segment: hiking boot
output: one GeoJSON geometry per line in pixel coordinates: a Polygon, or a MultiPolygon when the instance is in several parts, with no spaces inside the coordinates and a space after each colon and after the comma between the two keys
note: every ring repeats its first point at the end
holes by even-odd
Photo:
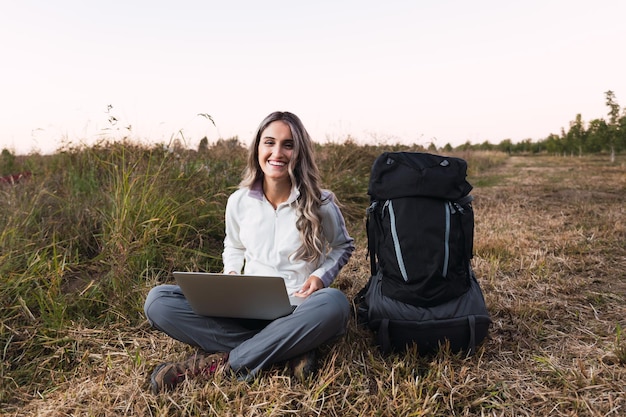
{"type": "Polygon", "coordinates": [[[315,350],[312,350],[289,360],[289,365],[292,373],[295,378],[302,382],[306,380],[314,374],[316,370],[317,366],[317,356],[315,350]]]}
{"type": "Polygon", "coordinates": [[[155,368],[151,376],[150,384],[153,393],[156,394],[163,390],[171,390],[188,377],[200,375],[210,376],[223,373],[228,367],[228,353],[215,353],[211,354],[199,353],[195,353],[185,361],[179,362],[162,363],[155,368]]]}

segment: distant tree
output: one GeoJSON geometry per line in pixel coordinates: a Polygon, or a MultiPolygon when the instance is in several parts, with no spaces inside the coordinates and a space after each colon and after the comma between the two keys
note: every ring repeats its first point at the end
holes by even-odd
{"type": "Polygon", "coordinates": [[[586,145],[587,133],[585,129],[581,114],[577,114],[575,121],[570,122],[570,128],[567,134],[567,142],[570,146],[572,151],[576,149],[580,157],[586,150],[587,152],[586,145]]]}
{"type": "Polygon", "coordinates": [[[616,125],[620,114],[620,105],[616,102],[616,98],[614,92],[609,90],[605,92],[606,104],[609,108],[609,113],[608,111],[609,119],[609,125],[616,125]]]}
{"type": "Polygon", "coordinates": [[[530,148],[530,152],[534,154],[537,154],[542,152],[545,151],[545,144],[541,141],[536,141],[536,142],[531,139],[529,139],[530,148]]]}
{"type": "Polygon", "coordinates": [[[457,147],[456,149],[460,151],[467,151],[472,149],[472,145],[470,141],[468,140],[463,144],[457,147]]]}
{"type": "Polygon", "coordinates": [[[595,119],[589,122],[587,132],[587,139],[586,148],[588,152],[592,153],[596,153],[600,152],[605,149],[608,149],[608,145],[610,141],[609,134],[610,136],[608,125],[604,119],[595,119]]]}
{"type": "Polygon", "coordinates": [[[484,142],[479,145],[478,144],[478,149],[485,151],[490,151],[494,149],[494,145],[493,145],[488,141],[484,141],[484,142]]]}
{"type": "Polygon", "coordinates": [[[452,152],[453,150],[453,148],[450,143],[445,143],[447,144],[443,147],[443,151],[447,153],[452,152]]]}
{"type": "Polygon", "coordinates": [[[0,173],[2,176],[6,175],[13,174],[15,169],[15,161],[16,157],[11,151],[4,147],[0,155],[0,173]]]}
{"type": "Polygon", "coordinates": [[[544,145],[547,152],[553,154],[563,154],[563,143],[559,135],[554,134],[550,134],[544,141],[544,145]]]}
{"type": "Polygon", "coordinates": [[[620,134],[619,130],[620,130],[619,120],[620,112],[620,107],[616,100],[614,92],[610,90],[605,92],[606,104],[609,108],[608,117],[609,115],[608,132],[608,143],[610,150],[612,164],[615,160],[615,150],[620,134]]]}
{"type": "Polygon", "coordinates": [[[514,149],[518,152],[527,153],[533,153],[533,144],[531,139],[527,138],[520,142],[519,144],[515,145],[514,149]]]}
{"type": "Polygon", "coordinates": [[[497,145],[497,149],[502,152],[504,152],[510,154],[513,152],[513,145],[511,139],[506,139],[502,141],[497,145]]]}
{"type": "Polygon", "coordinates": [[[626,150],[626,108],[624,108],[622,117],[618,121],[618,136],[616,142],[616,147],[617,151],[621,151],[626,150]]]}
{"type": "Polygon", "coordinates": [[[576,145],[573,141],[573,138],[566,133],[565,128],[561,128],[561,139],[563,146],[563,153],[564,155],[568,154],[573,155],[576,149],[576,145]]]}
{"type": "Polygon", "coordinates": [[[206,154],[208,151],[208,139],[205,135],[200,141],[198,147],[198,152],[202,154],[206,154]]]}

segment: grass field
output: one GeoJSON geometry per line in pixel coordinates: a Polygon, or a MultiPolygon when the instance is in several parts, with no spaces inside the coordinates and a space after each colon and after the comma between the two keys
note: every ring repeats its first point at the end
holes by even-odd
{"type": "MultiPolygon", "coordinates": [[[[157,396],[149,393],[147,381],[154,366],[163,361],[185,358],[192,349],[150,329],[142,315],[143,298],[152,285],[171,281],[170,272],[177,268],[219,270],[223,202],[237,184],[244,152],[225,143],[210,149],[208,155],[176,155],[162,150],[113,145],[62,152],[53,157],[34,157],[18,161],[34,172],[31,181],[0,188],[0,295],[2,304],[0,338],[0,411],[5,416],[423,416],[439,415],[540,416],[547,415],[626,416],[626,157],[621,154],[613,165],[606,156],[583,157],[509,156],[501,154],[463,154],[469,163],[476,219],[475,252],[473,264],[493,319],[490,335],[475,356],[467,358],[442,352],[435,358],[420,357],[415,351],[384,357],[377,352],[370,333],[350,322],[347,337],[320,350],[321,368],[313,380],[298,383],[278,364],[248,383],[225,379],[191,380],[174,392],[157,396]]],[[[317,151],[326,186],[337,193],[358,249],[334,284],[352,298],[369,278],[364,222],[368,168],[382,148],[349,144],[321,146],[317,151]]]]}

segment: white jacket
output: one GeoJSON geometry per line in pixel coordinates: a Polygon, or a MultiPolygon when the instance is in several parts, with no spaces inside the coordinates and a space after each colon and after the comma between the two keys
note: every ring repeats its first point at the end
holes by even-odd
{"type": "Polygon", "coordinates": [[[223,255],[224,271],[241,273],[242,269],[244,274],[283,276],[289,295],[299,290],[310,275],[319,276],[326,287],[331,284],[350,257],[354,249],[354,241],[348,234],[343,217],[330,192],[324,191],[322,197],[325,201],[321,208],[323,234],[327,242],[328,252],[316,266],[300,259],[295,259],[294,254],[301,245],[301,240],[296,226],[297,214],[295,202],[300,193],[294,187],[288,200],[274,209],[264,195],[261,182],[257,182],[250,188],[242,188],[233,193],[228,199],[225,216],[226,232],[223,255]]]}

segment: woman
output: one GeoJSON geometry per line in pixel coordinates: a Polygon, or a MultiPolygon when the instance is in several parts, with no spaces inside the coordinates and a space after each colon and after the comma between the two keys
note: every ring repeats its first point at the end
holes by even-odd
{"type": "Polygon", "coordinates": [[[343,292],[329,287],[354,250],[353,239],[348,235],[343,218],[331,192],[320,189],[320,175],[313,156],[313,145],[310,137],[299,118],[290,112],[274,112],[263,120],[250,147],[247,165],[240,188],[229,197],[225,213],[226,232],[223,255],[224,271],[233,274],[278,275],[283,276],[289,293],[305,299],[290,315],[268,322],[197,316],[190,308],[178,286],[164,285],[153,288],[148,295],[144,307],[145,313],[152,326],[180,341],[198,347],[203,351],[182,362],[161,364],[152,372],[151,383],[154,392],[173,388],[187,376],[201,374],[210,375],[228,370],[245,379],[273,364],[289,360],[296,376],[303,379],[312,371],[315,348],[344,334],[349,316],[349,304],[343,292]]]}

